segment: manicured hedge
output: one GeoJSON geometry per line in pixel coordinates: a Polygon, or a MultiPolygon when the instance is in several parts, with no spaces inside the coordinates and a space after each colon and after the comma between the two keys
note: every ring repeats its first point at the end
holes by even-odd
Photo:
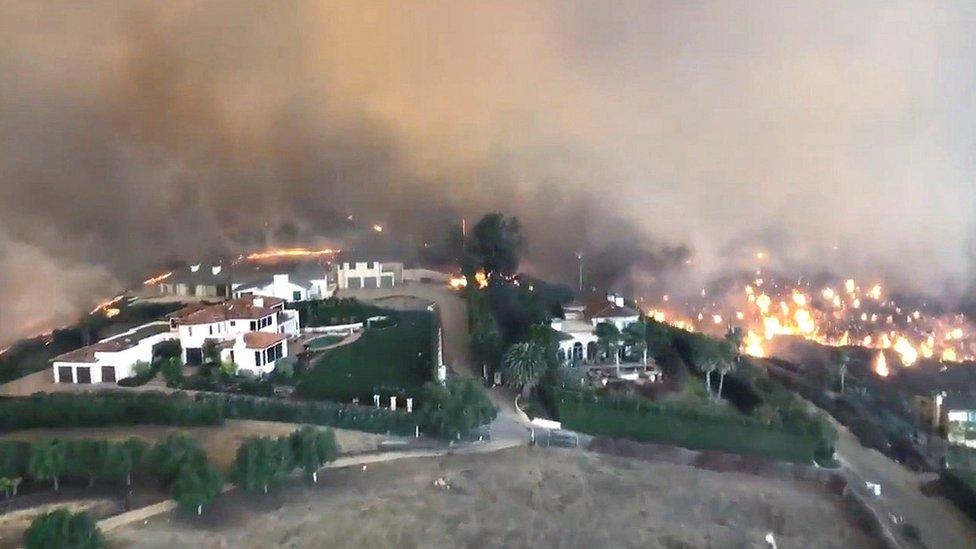
{"type": "Polygon", "coordinates": [[[808,463],[813,460],[823,442],[816,434],[802,434],[767,428],[744,416],[704,414],[700,415],[651,405],[628,405],[623,402],[607,403],[607,399],[579,398],[563,395],[558,403],[559,417],[565,427],[585,433],[679,446],[697,450],[713,450],[733,453],[761,455],[773,459],[808,463]]]}
{"type": "Polygon", "coordinates": [[[0,432],[21,429],[48,427],[93,427],[119,425],[153,424],[166,425],[217,425],[224,421],[217,403],[195,400],[182,393],[168,394],[149,392],[120,392],[110,392],[73,394],[69,393],[37,394],[29,397],[0,400],[0,432]]]}
{"type": "Polygon", "coordinates": [[[394,412],[387,409],[376,409],[365,407],[349,407],[333,402],[294,401],[281,399],[210,393],[197,395],[197,401],[220,407],[226,419],[245,419],[312,424],[377,433],[390,433],[404,435],[413,434],[417,425],[418,415],[399,410],[394,412]]]}

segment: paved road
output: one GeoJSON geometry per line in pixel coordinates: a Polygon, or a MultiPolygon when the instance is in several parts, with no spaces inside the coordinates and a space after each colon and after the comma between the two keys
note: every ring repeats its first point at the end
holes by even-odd
{"type": "Polygon", "coordinates": [[[899,515],[919,530],[922,542],[929,548],[976,547],[976,525],[950,502],[942,497],[927,496],[921,492],[921,485],[936,477],[932,474],[918,474],[893,461],[879,452],[862,446],[851,432],[831,418],[838,431],[837,455],[840,463],[863,480],[881,484],[882,494],[879,508],[899,515]]]}
{"type": "MultiPolygon", "coordinates": [[[[457,375],[481,379],[481,368],[473,362],[470,352],[466,302],[461,294],[439,284],[408,282],[393,288],[344,290],[338,293],[338,297],[353,297],[393,308],[423,308],[433,303],[441,319],[443,334],[444,361],[457,375]]],[[[496,387],[489,391],[490,398],[499,409],[499,415],[490,427],[493,440],[513,440],[528,441],[529,432],[514,410],[514,394],[506,388],[496,387]]]]}

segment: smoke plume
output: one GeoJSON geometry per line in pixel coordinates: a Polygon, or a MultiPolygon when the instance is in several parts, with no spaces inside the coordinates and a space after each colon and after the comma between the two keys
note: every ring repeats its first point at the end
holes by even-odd
{"type": "Polygon", "coordinates": [[[285,235],[295,243],[347,238],[358,227],[381,223],[390,239],[433,240],[450,224],[494,209],[521,217],[529,241],[527,267],[546,278],[575,282],[580,251],[590,282],[644,288],[703,279],[730,267],[752,268],[756,251],[768,253],[768,265],[794,269],[831,269],[957,297],[965,290],[972,250],[976,92],[976,11],[971,3],[867,2],[842,7],[758,1],[745,10],[740,2],[322,2],[40,2],[12,0],[0,5],[0,341],[29,332],[35,310],[62,320],[98,292],[125,284],[167,257],[195,257],[253,246],[285,235]]]}

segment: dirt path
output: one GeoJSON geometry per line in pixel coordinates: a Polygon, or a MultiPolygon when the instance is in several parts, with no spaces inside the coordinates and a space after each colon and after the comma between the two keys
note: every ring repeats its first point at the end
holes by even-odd
{"type": "Polygon", "coordinates": [[[781,547],[875,547],[873,540],[845,517],[841,501],[815,485],[608,457],[586,452],[521,447],[485,455],[453,455],[351,467],[326,472],[317,486],[299,480],[262,497],[238,491],[225,494],[200,518],[179,513],[170,514],[109,533],[110,543],[120,547],[460,547],[464,546],[547,547],[766,547],[763,538],[772,531],[781,547]]]}
{"type": "Polygon", "coordinates": [[[947,547],[976,547],[976,525],[949,501],[939,496],[927,496],[921,492],[921,485],[935,477],[928,475],[914,473],[875,450],[863,447],[849,430],[834,421],[838,431],[837,454],[843,464],[864,480],[882,484],[882,503],[917,528],[925,545],[932,548],[947,547]]]}

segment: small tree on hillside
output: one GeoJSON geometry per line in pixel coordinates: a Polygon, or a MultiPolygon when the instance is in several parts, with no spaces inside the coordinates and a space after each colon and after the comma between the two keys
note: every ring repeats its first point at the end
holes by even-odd
{"type": "Polygon", "coordinates": [[[38,443],[31,445],[28,467],[29,474],[37,480],[53,480],[54,491],[59,491],[59,477],[68,470],[68,459],[67,445],[62,441],[55,439],[38,443]]]}
{"type": "Polygon", "coordinates": [[[103,464],[103,475],[109,478],[118,479],[124,479],[127,486],[131,485],[131,476],[145,449],[145,443],[136,439],[130,439],[123,443],[110,443],[103,464]]]}
{"type": "Polygon", "coordinates": [[[24,535],[23,541],[25,549],[49,549],[54,548],[98,549],[106,546],[105,541],[94,519],[87,513],[83,512],[72,514],[68,509],[60,508],[48,513],[37,516],[31,523],[24,535]]]}
{"type": "Polygon", "coordinates": [[[104,470],[104,465],[109,449],[109,443],[103,440],[72,440],[68,444],[69,461],[72,467],[77,473],[88,477],[89,481],[89,487],[93,487],[96,479],[104,470]]]}
{"type": "Polygon", "coordinates": [[[182,434],[171,434],[163,441],[155,445],[149,453],[149,462],[164,485],[168,486],[174,482],[181,469],[188,465],[198,467],[206,463],[206,455],[193,440],[182,434]]]}
{"type": "Polygon", "coordinates": [[[297,464],[313,482],[317,482],[317,470],[326,463],[335,459],[338,454],[338,446],[335,440],[334,433],[330,430],[322,430],[309,427],[304,427],[291,435],[292,450],[297,464]]]}
{"type": "Polygon", "coordinates": [[[275,442],[267,437],[248,437],[238,448],[235,460],[234,477],[244,489],[252,491],[260,489],[267,493],[269,485],[276,475],[275,442]]]}
{"type": "Polygon", "coordinates": [[[172,498],[182,507],[186,509],[195,509],[198,515],[202,514],[202,508],[219,495],[223,486],[223,482],[218,471],[210,463],[187,464],[182,467],[176,477],[171,489],[172,498]]]}

